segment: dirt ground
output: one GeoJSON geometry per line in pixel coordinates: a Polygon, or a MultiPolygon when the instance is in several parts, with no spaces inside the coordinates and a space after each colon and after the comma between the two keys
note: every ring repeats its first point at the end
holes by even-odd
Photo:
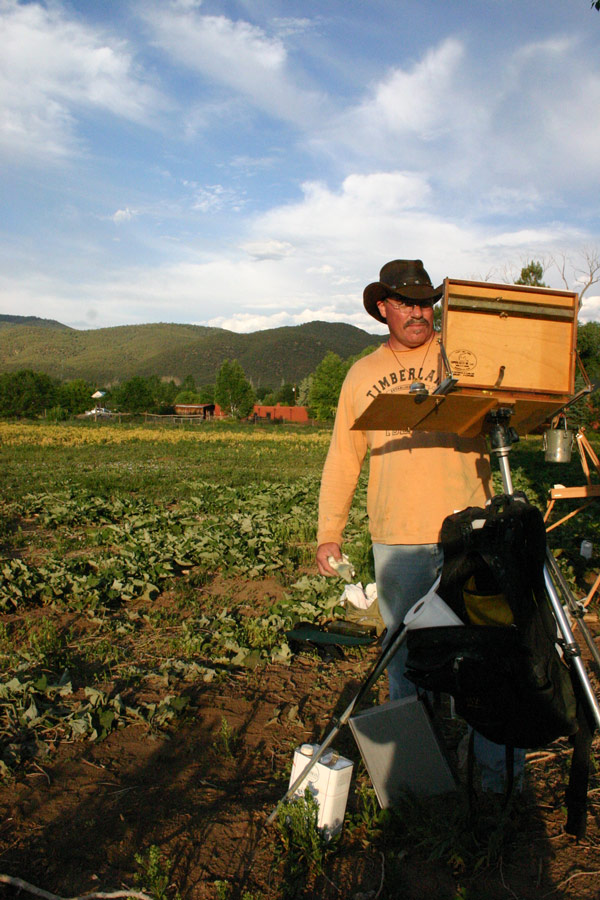
{"type": "MultiPolygon", "coordinates": [[[[325,861],[322,873],[291,873],[277,829],[264,822],[287,788],[294,748],[302,742],[317,742],[354,696],[378,651],[371,649],[360,656],[346,651],[345,657],[321,658],[313,651],[295,653],[289,666],[275,665],[230,673],[222,680],[179,687],[191,699],[184,713],[166,732],[151,733],[146,726],[133,724],[117,729],[101,742],[59,743],[49,759],[35,763],[0,788],[0,871],[63,897],[151,885],[140,881],[139,855],[155,844],[171,867],[165,896],[196,900],[229,897],[253,900],[290,896],[334,898],[401,898],[405,900],[504,898],[600,898],[600,778],[595,768],[590,783],[587,837],[578,843],[565,832],[564,791],[571,751],[565,740],[530,758],[525,788],[498,851],[485,843],[499,838],[494,823],[485,825],[483,807],[472,828],[480,829],[479,853],[467,860],[443,847],[444,824],[457,806],[465,803],[465,789],[428,804],[440,835],[437,846],[423,837],[402,840],[402,823],[393,823],[394,836],[361,818],[355,782],[367,779],[349,729],[343,730],[334,746],[355,762],[355,780],[351,789],[343,838],[325,861]]],[[[379,703],[386,698],[385,678],[375,689],[379,703]]],[[[12,887],[4,887],[6,897],[27,896],[12,887]]],[[[594,759],[600,748],[596,738],[594,759]]]]}

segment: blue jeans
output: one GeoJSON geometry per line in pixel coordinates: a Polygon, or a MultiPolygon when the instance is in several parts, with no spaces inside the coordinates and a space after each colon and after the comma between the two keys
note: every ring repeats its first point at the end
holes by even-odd
{"type": "MultiPolygon", "coordinates": [[[[379,608],[390,637],[403,621],[409,609],[429,590],[440,574],[443,563],[443,552],[440,544],[405,545],[389,545],[374,543],[373,549],[379,608]]],[[[501,793],[504,789],[506,776],[505,746],[493,743],[476,732],[474,743],[475,758],[480,769],[482,790],[501,793]]],[[[407,653],[406,644],[402,644],[388,666],[388,673],[390,700],[396,700],[416,693],[415,685],[404,677],[407,653]]],[[[525,758],[525,750],[514,749],[514,771],[515,787],[519,789],[522,783],[525,758]]]]}
{"type": "MultiPolygon", "coordinates": [[[[379,609],[387,629],[388,636],[392,635],[404,620],[407,612],[428,591],[440,574],[443,562],[443,552],[440,544],[406,545],[389,545],[374,543],[373,549],[379,609]]],[[[404,677],[407,653],[406,644],[402,644],[387,668],[389,683],[390,699],[395,700],[416,694],[416,687],[404,677]]]]}

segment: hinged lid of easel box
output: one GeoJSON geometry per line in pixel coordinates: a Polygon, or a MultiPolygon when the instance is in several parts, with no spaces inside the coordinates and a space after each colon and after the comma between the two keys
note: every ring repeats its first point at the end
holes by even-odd
{"type": "Polygon", "coordinates": [[[507,400],[522,398],[558,400],[566,400],[573,394],[575,385],[577,316],[579,305],[578,293],[516,285],[466,281],[445,278],[442,306],[442,340],[453,375],[458,379],[457,392],[471,394],[491,391],[496,398],[507,400]]]}

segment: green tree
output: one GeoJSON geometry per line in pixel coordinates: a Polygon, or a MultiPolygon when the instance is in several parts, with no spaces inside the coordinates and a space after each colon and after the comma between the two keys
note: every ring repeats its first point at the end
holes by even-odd
{"type": "Polygon", "coordinates": [[[520,285],[540,287],[549,287],[543,281],[544,270],[541,262],[531,260],[527,265],[521,269],[520,277],[513,282],[520,285]]]}
{"type": "Polygon", "coordinates": [[[346,372],[358,360],[371,354],[377,349],[377,345],[370,345],[365,348],[357,354],[348,358],[346,361],[346,372]]]}
{"type": "Polygon", "coordinates": [[[314,371],[309,396],[309,406],[312,414],[318,419],[325,420],[334,418],[342,384],[348,368],[348,364],[332,351],[328,351],[321,362],[314,371]]]}
{"type": "Polygon", "coordinates": [[[255,396],[252,387],[247,379],[241,366],[237,360],[225,360],[218,372],[215,387],[215,401],[224,412],[239,419],[249,416],[252,411],[255,401],[255,396]]]}
{"type": "Polygon", "coordinates": [[[48,375],[30,370],[21,370],[14,373],[5,373],[0,376],[0,416],[31,417],[39,415],[45,410],[56,406],[58,383],[48,375]]]}
{"type": "Polygon", "coordinates": [[[600,376],[600,322],[589,322],[579,326],[577,337],[577,349],[585,369],[590,378],[594,381],[598,380],[600,376]]]}
{"type": "Polygon", "coordinates": [[[277,400],[281,405],[294,406],[296,402],[296,395],[295,386],[290,383],[284,383],[277,394],[277,400]]]}
{"type": "Polygon", "coordinates": [[[367,347],[359,353],[344,360],[332,351],[327,353],[315,371],[299,384],[297,404],[309,407],[310,414],[316,418],[324,420],[331,419],[335,417],[341,386],[348,371],[355,362],[371,353],[378,348],[376,344],[367,347]]]}
{"type": "Polygon", "coordinates": [[[174,403],[179,404],[198,404],[201,402],[199,398],[199,394],[195,391],[183,390],[178,393],[174,399],[174,403]]]}
{"type": "Polygon", "coordinates": [[[201,386],[198,390],[199,402],[204,403],[211,404],[215,402],[215,386],[211,384],[201,386]]]}
{"type": "Polygon", "coordinates": [[[263,385],[255,388],[255,394],[257,402],[264,404],[265,398],[270,397],[273,393],[271,388],[267,386],[263,385]]]}
{"type": "Polygon", "coordinates": [[[154,399],[152,390],[149,381],[142,376],[133,376],[132,378],[117,387],[111,391],[111,399],[120,410],[126,411],[132,413],[139,413],[152,410],[154,403],[154,399]]]}
{"type": "MultiPolygon", "coordinates": [[[[590,380],[594,383],[600,382],[600,322],[589,322],[578,327],[577,342],[577,349],[584,368],[590,380]]],[[[597,430],[600,422],[600,402],[599,391],[592,391],[584,400],[580,401],[571,408],[569,415],[573,422],[591,427],[597,430]]],[[[578,373],[576,387],[578,389],[584,386],[583,378],[578,373]]]]}
{"type": "Polygon", "coordinates": [[[181,385],[181,390],[188,390],[195,391],[196,389],[195,380],[193,376],[188,374],[185,377],[181,385]]]}
{"type": "Polygon", "coordinates": [[[309,398],[313,380],[313,374],[311,373],[302,380],[298,386],[296,397],[296,401],[299,406],[309,406],[309,398]]]}
{"type": "Polygon", "coordinates": [[[60,384],[57,390],[56,400],[59,407],[72,415],[80,414],[89,409],[93,402],[91,398],[93,390],[89,383],[82,379],[76,379],[76,380],[64,382],[60,384]]]}
{"type": "Polygon", "coordinates": [[[260,396],[260,401],[262,405],[269,406],[273,406],[277,404],[284,406],[292,406],[296,405],[296,399],[295,386],[290,383],[285,383],[277,390],[263,389],[260,396]]]}

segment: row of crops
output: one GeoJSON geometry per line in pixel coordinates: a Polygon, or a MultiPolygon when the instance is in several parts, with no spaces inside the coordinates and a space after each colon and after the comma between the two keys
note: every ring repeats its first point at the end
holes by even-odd
{"type": "MultiPolygon", "coordinates": [[[[339,600],[341,586],[312,574],[319,471],[328,435],[247,432],[242,434],[169,430],[4,426],[0,435],[7,464],[3,472],[6,482],[35,485],[34,465],[48,489],[5,490],[0,505],[0,656],[8,675],[0,689],[0,769],[7,775],[25,762],[39,760],[62,740],[102,739],[115,727],[134,720],[159,729],[186,707],[185,685],[226,677],[234,670],[290,661],[286,632],[295,621],[330,617],[339,600]],[[215,461],[227,454],[239,471],[248,471],[245,483],[232,486],[216,462],[210,479],[198,479],[198,453],[209,449],[215,461]],[[276,593],[266,590],[252,611],[235,594],[244,582],[279,585],[276,593]],[[264,460],[283,446],[294,457],[284,481],[273,481],[278,466],[273,464],[265,478],[264,460]],[[299,475],[296,461],[319,454],[318,465],[299,475]],[[166,681],[172,689],[148,700],[138,700],[166,681]],[[257,479],[256,447],[264,473],[257,479]],[[158,470],[172,473],[174,479],[154,477],[158,470]],[[184,447],[183,457],[168,453],[175,446],[184,447]],[[211,587],[217,580],[220,588],[215,597],[211,587]],[[95,475],[92,491],[88,482],[91,470],[95,475]],[[144,484],[152,489],[140,490],[140,473],[144,484]]],[[[359,557],[364,547],[363,514],[358,505],[349,530],[359,557]]]]}

